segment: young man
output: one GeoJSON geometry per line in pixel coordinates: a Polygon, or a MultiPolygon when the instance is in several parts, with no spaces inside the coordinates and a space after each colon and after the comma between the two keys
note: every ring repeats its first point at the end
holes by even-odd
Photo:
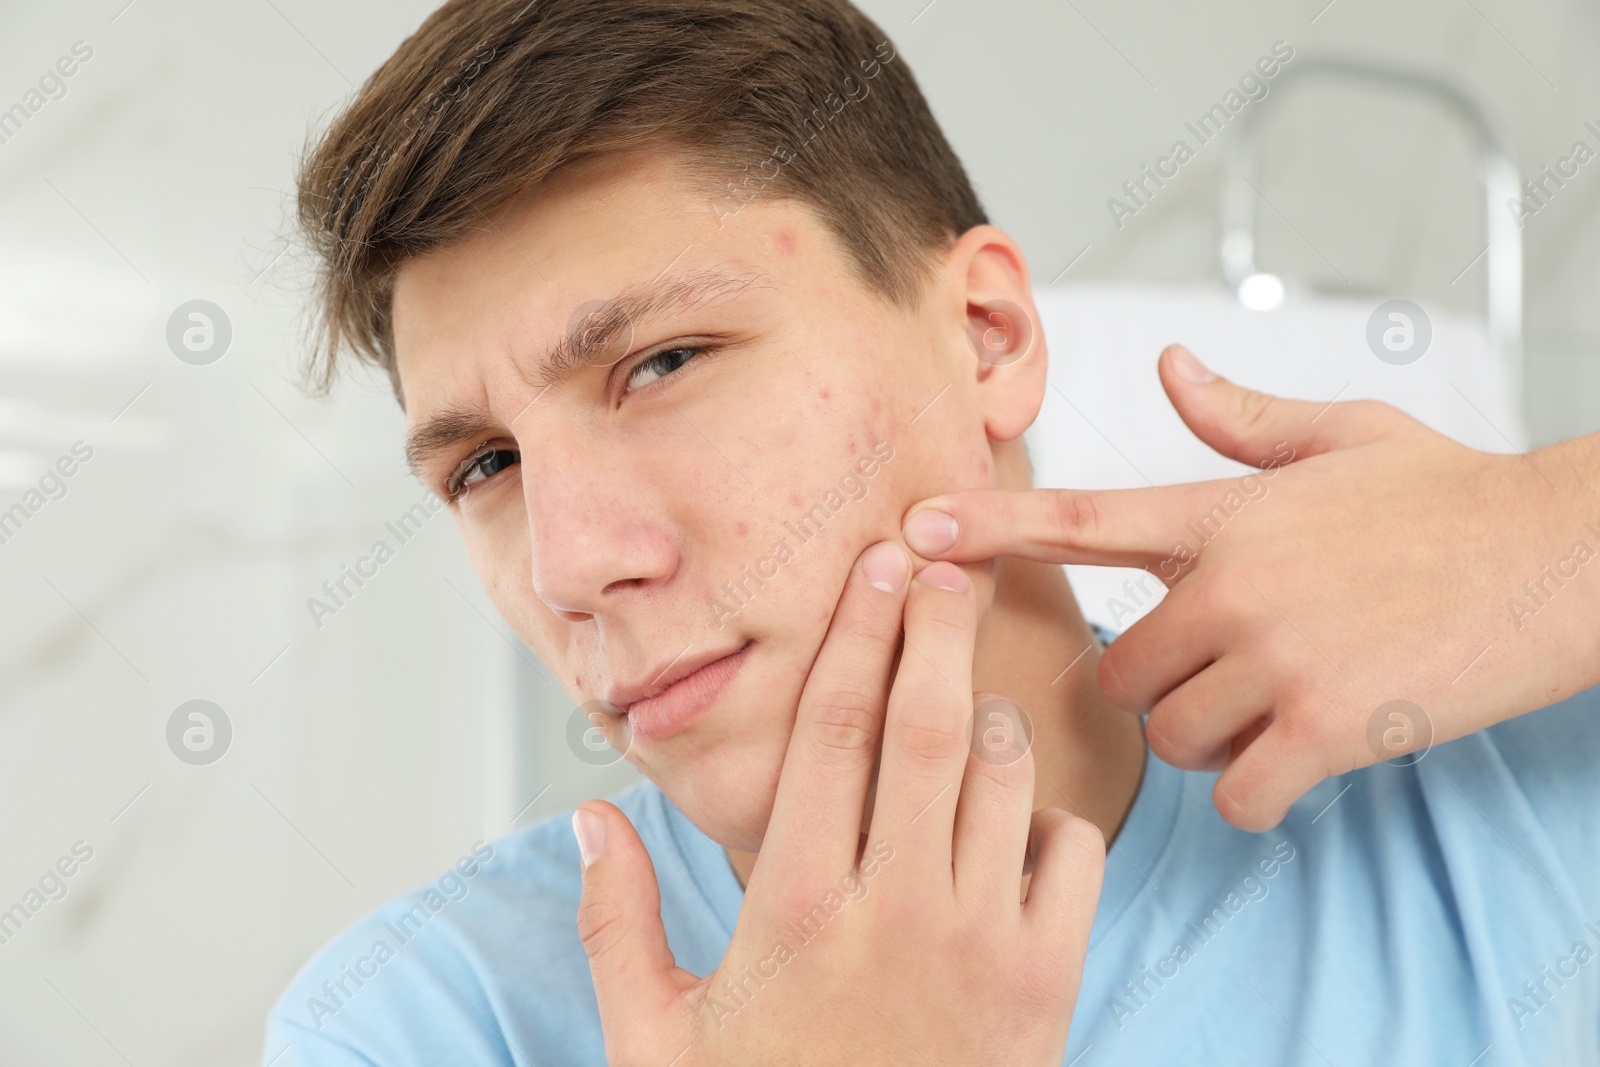
{"type": "MultiPolygon", "coordinates": [[[[1147,749],[1142,725],[1100,691],[1102,653],[1056,565],[1020,559],[932,564],[901,546],[960,539],[940,517],[906,513],[929,496],[1029,487],[1021,437],[1044,397],[1046,345],[1007,326],[1034,315],[1025,259],[984,213],[888,36],[842,0],[475,0],[443,7],[379,70],[321,141],[301,176],[301,217],[322,256],[322,380],[345,347],[388,369],[408,419],[408,454],[422,480],[449,500],[484,585],[504,616],[651,782],[478,849],[435,882],[378,910],[317,955],[274,1008],[265,1057],[282,1064],[1159,1063],[1566,1063],[1600,1058],[1600,871],[1592,822],[1600,732],[1594,693],[1437,748],[1413,766],[1381,765],[1322,786],[1280,819],[1243,803],[1227,823],[1210,802],[1216,775],[1178,770],[1147,749]]],[[[1162,742],[1186,764],[1215,761],[1217,744],[1162,742]]],[[[1221,743],[1235,754],[1268,735],[1255,727],[1221,743]]],[[[1170,390],[1182,356],[1162,360],[1170,390]]]]}

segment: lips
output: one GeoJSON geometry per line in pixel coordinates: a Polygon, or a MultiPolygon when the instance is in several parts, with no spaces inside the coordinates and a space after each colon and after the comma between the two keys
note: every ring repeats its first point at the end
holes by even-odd
{"type": "Polygon", "coordinates": [[[610,703],[626,712],[634,739],[648,741],[661,740],[683,730],[704,713],[739,671],[753,642],[748,641],[734,649],[711,650],[691,656],[682,656],[655,675],[651,681],[613,687],[607,698],[610,703]]]}

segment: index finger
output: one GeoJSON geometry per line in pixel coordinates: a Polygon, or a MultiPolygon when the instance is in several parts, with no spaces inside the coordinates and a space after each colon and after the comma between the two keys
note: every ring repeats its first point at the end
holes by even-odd
{"type": "Polygon", "coordinates": [[[926,558],[970,563],[1005,555],[1052,563],[1134,567],[1147,567],[1172,555],[1194,513],[1194,503],[1208,493],[1214,494],[1220,482],[1199,482],[1160,487],[1086,491],[1050,488],[1018,490],[974,489],[931,498],[913,506],[902,528],[908,546],[926,558]]]}
{"type": "Polygon", "coordinates": [[[817,877],[831,883],[856,863],[868,786],[875,767],[910,573],[910,559],[898,544],[885,540],[866,549],[853,566],[827,632],[804,686],[757,869],[763,873],[777,868],[778,885],[817,877]]]}

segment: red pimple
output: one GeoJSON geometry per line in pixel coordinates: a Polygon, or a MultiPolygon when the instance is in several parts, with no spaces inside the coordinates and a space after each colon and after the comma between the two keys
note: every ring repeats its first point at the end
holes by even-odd
{"type": "Polygon", "coordinates": [[[822,388],[819,392],[819,397],[824,400],[828,399],[830,396],[830,391],[826,388],[822,388]]]}
{"type": "Polygon", "coordinates": [[[790,493],[789,500],[791,506],[798,507],[802,504],[802,497],[797,493],[790,493]]]}
{"type": "Polygon", "coordinates": [[[784,256],[792,255],[794,248],[794,244],[793,239],[789,233],[785,231],[779,231],[776,236],[775,242],[778,250],[784,256]]]}
{"type": "Polygon", "coordinates": [[[742,521],[736,524],[736,530],[739,536],[743,537],[748,534],[748,524],[742,521]]]}

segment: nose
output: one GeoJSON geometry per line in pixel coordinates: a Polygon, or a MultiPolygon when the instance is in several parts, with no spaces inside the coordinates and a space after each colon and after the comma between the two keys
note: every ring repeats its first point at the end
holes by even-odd
{"type": "Polygon", "coordinates": [[[582,621],[601,615],[668,580],[676,571],[680,557],[677,531],[667,519],[658,489],[646,478],[620,464],[614,454],[603,460],[570,438],[563,444],[542,439],[536,460],[521,464],[523,497],[527,512],[533,589],[542,602],[567,621],[582,621]]]}

